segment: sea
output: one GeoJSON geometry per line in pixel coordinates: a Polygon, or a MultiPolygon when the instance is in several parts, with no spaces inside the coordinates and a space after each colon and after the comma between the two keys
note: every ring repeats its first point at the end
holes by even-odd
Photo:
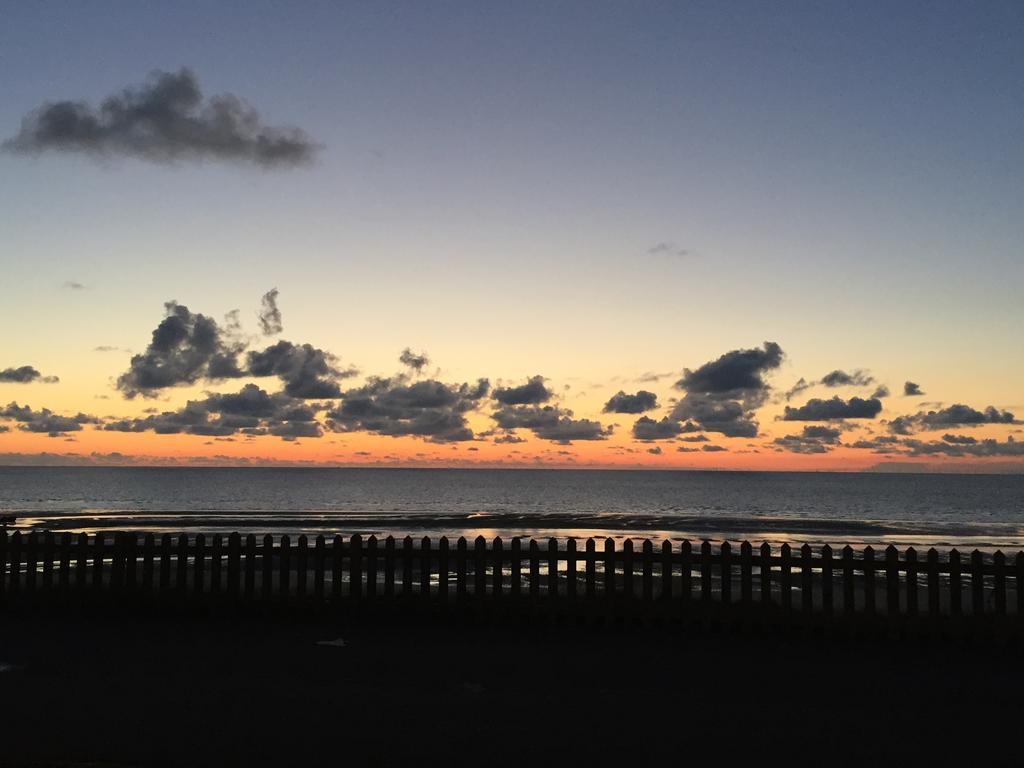
{"type": "Polygon", "coordinates": [[[0,467],[0,512],[18,518],[8,529],[76,532],[119,531],[288,534],[438,537],[616,538],[798,544],[932,546],[1007,550],[1024,548],[1024,475],[981,475],[590,470],[351,468],[100,468],[0,467]]]}

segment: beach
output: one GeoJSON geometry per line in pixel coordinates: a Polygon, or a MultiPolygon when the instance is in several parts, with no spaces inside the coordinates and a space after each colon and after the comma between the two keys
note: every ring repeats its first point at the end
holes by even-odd
{"type": "Polygon", "coordinates": [[[0,719],[4,724],[4,766],[97,765],[137,766],[312,765],[508,765],[684,763],[709,749],[724,763],[768,759],[768,755],[815,756],[842,765],[873,758],[951,756],[963,748],[990,757],[1010,748],[1021,717],[1019,647],[922,639],[895,643],[878,636],[828,636],[795,628],[741,634],[729,626],[547,623],[436,623],[429,620],[367,624],[279,615],[195,619],[184,616],[160,619],[102,613],[67,618],[7,613],[0,636],[0,719]]]}

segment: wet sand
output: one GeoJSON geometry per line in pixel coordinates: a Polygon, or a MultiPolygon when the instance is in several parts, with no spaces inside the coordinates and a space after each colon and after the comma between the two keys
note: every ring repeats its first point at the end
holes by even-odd
{"type": "Polygon", "coordinates": [[[950,756],[961,748],[981,757],[1015,751],[1021,714],[1021,647],[1014,645],[973,646],[949,641],[830,637],[795,629],[741,633],[725,628],[525,623],[486,626],[419,620],[358,626],[334,620],[277,617],[145,619],[106,616],[70,619],[0,615],[0,663],[14,666],[0,673],[1,765],[312,765],[543,765],[687,763],[704,749],[714,749],[723,764],[805,754],[842,766],[864,758],[950,756]],[[317,644],[341,637],[345,646],[317,644]]]}

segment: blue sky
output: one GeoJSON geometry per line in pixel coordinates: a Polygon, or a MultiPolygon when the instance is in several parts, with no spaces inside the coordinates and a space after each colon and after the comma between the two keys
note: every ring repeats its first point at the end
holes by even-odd
{"type": "MultiPolygon", "coordinates": [[[[157,70],[193,69],[207,94],[233,92],[253,104],[269,124],[298,125],[324,146],[314,166],[281,173],[218,165],[168,167],[70,156],[0,157],[0,261],[12,287],[0,314],[23,323],[6,356],[52,364],[103,344],[140,349],[169,298],[214,315],[250,303],[272,285],[280,288],[289,328],[367,369],[385,368],[404,345],[425,348],[455,376],[523,377],[534,373],[597,380],[697,365],[725,351],[777,338],[787,350],[790,376],[865,365],[892,377],[928,377],[948,400],[970,398],[1020,404],[1024,202],[1020,192],[1024,169],[1024,7],[1019,3],[201,3],[1,3],[0,12],[0,137],[14,136],[23,116],[47,100],[74,99],[95,103],[157,70]],[[69,279],[89,287],[72,295],[59,287],[69,279]]],[[[97,368],[79,386],[98,387],[118,371],[97,368]]]]}

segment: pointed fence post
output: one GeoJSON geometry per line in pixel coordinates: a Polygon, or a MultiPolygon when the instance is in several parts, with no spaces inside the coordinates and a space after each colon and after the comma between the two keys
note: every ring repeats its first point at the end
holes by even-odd
{"type": "Polygon", "coordinates": [[[874,615],[876,607],[875,570],[875,565],[874,550],[870,545],[864,548],[862,565],[864,578],[864,587],[865,591],[864,600],[864,605],[865,613],[869,615],[874,615]]]}
{"type": "Polygon", "coordinates": [[[577,593],[577,573],[576,564],[577,560],[576,549],[576,541],[573,537],[566,540],[566,596],[568,600],[574,601],[577,593]]]}
{"type": "Polygon", "coordinates": [[[353,534],[349,539],[349,595],[352,602],[357,605],[361,600],[363,593],[363,555],[362,538],[360,534],[353,534]]]}
{"type": "Polygon", "coordinates": [[[26,573],[25,576],[25,591],[31,594],[35,592],[37,577],[38,543],[38,533],[35,531],[31,531],[27,538],[25,550],[26,573]]]}
{"type": "Polygon", "coordinates": [[[256,538],[254,534],[247,534],[246,541],[244,587],[244,600],[251,601],[255,599],[255,580],[257,553],[257,549],[256,538]]]}
{"type": "Polygon", "coordinates": [[[782,610],[789,612],[792,608],[792,580],[791,567],[792,563],[791,548],[788,543],[784,543],[781,548],[780,553],[780,599],[782,610]]]}
{"type": "Polygon", "coordinates": [[[456,549],[456,595],[458,602],[463,603],[467,597],[467,542],[465,537],[461,537],[457,540],[456,549]]]}
{"type": "Polygon", "coordinates": [[[805,543],[801,548],[801,605],[802,611],[805,616],[809,616],[813,611],[813,570],[812,559],[813,553],[810,545],[805,543]]]}
{"type": "MultiPolygon", "coordinates": [[[[46,531],[43,536],[43,572],[42,576],[44,589],[48,591],[52,590],[54,585],[55,537],[53,531],[46,531]]],[[[0,584],[3,580],[3,568],[2,555],[0,555],[0,584]]],[[[0,586],[0,594],[2,594],[2,586],[0,586]]]]}
{"type": "Polygon", "coordinates": [[[501,537],[495,537],[492,543],[492,580],[491,594],[494,599],[500,599],[503,592],[503,572],[504,550],[503,542],[501,537]]]}
{"type": "Polygon", "coordinates": [[[486,588],[487,546],[485,538],[481,535],[476,538],[474,544],[474,563],[475,567],[474,576],[474,599],[478,604],[482,602],[486,596],[487,589],[486,588]]]}
{"type": "Polygon", "coordinates": [[[856,599],[853,548],[847,544],[843,549],[841,554],[842,564],[843,607],[845,615],[852,616],[856,610],[856,599]]]}
{"type": "Polygon", "coordinates": [[[627,537],[623,542],[622,547],[623,575],[623,595],[627,601],[632,601],[635,595],[634,588],[634,552],[632,539],[627,537]]]}
{"type": "Polygon", "coordinates": [[[826,544],[822,547],[821,554],[821,586],[821,606],[823,614],[828,618],[832,618],[834,611],[833,551],[830,545],[826,544]]]}
{"type": "Polygon", "coordinates": [[[886,564],[886,613],[891,619],[896,617],[900,614],[899,587],[898,551],[894,545],[889,545],[885,550],[886,564]]]}
{"type": "Polygon", "coordinates": [[[940,575],[939,557],[936,548],[930,548],[926,554],[927,587],[928,607],[928,612],[930,617],[934,618],[939,616],[941,608],[940,575]]]}
{"type": "Polygon", "coordinates": [[[439,541],[438,546],[438,596],[439,602],[443,605],[448,604],[449,592],[449,541],[446,536],[442,536],[439,541]]]}
{"type": "Polygon", "coordinates": [[[10,536],[8,547],[9,576],[8,579],[8,594],[12,596],[17,595],[20,591],[22,548],[22,532],[17,530],[10,536]]]}
{"type": "Polygon", "coordinates": [[[395,586],[395,540],[392,534],[385,538],[384,547],[384,595],[389,598],[394,598],[396,593],[395,586]]]}
{"type": "Polygon", "coordinates": [[[691,544],[687,539],[681,542],[679,555],[680,563],[681,586],[680,587],[680,606],[684,607],[689,604],[692,596],[692,557],[691,544]]]}
{"type": "Polygon", "coordinates": [[[712,592],[712,583],[711,544],[708,540],[704,540],[701,545],[700,556],[701,601],[704,603],[710,603],[712,592]]]}
{"type": "Polygon", "coordinates": [[[595,540],[590,536],[586,542],[585,547],[586,555],[585,574],[585,590],[588,600],[596,597],[596,569],[597,561],[595,540]]]}
{"type": "Polygon", "coordinates": [[[420,595],[424,602],[429,601],[431,594],[431,586],[432,562],[433,556],[430,537],[425,536],[421,539],[420,554],[420,570],[419,574],[420,582],[420,595]]]}
{"type": "Polygon", "coordinates": [[[269,534],[264,534],[263,543],[261,554],[262,558],[261,564],[262,568],[261,581],[261,596],[264,602],[269,602],[272,597],[273,589],[273,537],[269,534]]]}
{"type": "Polygon", "coordinates": [[[529,593],[531,601],[536,603],[540,598],[541,581],[540,572],[540,551],[539,546],[536,540],[531,539],[528,546],[529,562],[529,593]]]}
{"type": "Polygon", "coordinates": [[[978,616],[985,614],[984,597],[984,560],[983,555],[979,550],[975,549],[972,553],[971,558],[971,572],[972,614],[978,616]]]}
{"type": "Polygon", "coordinates": [[[239,591],[240,569],[240,556],[241,542],[239,533],[233,531],[228,538],[227,586],[227,590],[229,598],[232,602],[238,599],[239,591]]]}
{"type": "Polygon", "coordinates": [[[336,534],[333,538],[330,556],[331,572],[331,601],[336,605],[340,605],[343,597],[343,590],[344,574],[343,567],[344,541],[341,535],[336,534]]]}
{"type": "Polygon", "coordinates": [[[521,540],[518,535],[511,540],[510,547],[510,592],[512,597],[517,600],[521,597],[522,587],[522,559],[521,540]]]}
{"type": "Polygon", "coordinates": [[[326,540],[323,534],[318,534],[315,540],[314,549],[314,599],[317,604],[322,604],[325,599],[325,581],[326,559],[326,540]]]}
{"type": "Polygon", "coordinates": [[[205,537],[203,533],[198,533],[195,538],[194,546],[195,552],[193,562],[193,593],[197,596],[204,594],[205,584],[205,537]]]}
{"type": "Polygon", "coordinates": [[[281,538],[281,543],[278,549],[278,591],[282,600],[287,603],[292,593],[292,538],[285,533],[281,538]]]}
{"type": "Polygon", "coordinates": [[[672,599],[673,585],[673,552],[672,545],[670,540],[663,540],[662,545],[661,590],[660,595],[662,600],[667,602],[672,599]]]}
{"type": "Polygon", "coordinates": [[[950,592],[949,596],[950,612],[952,616],[960,616],[962,613],[962,590],[961,567],[960,552],[956,549],[952,549],[949,554],[949,588],[950,592]]]}
{"type": "Polygon", "coordinates": [[[308,592],[308,539],[305,534],[301,534],[298,538],[296,556],[296,600],[301,603],[307,598],[308,592]]]}
{"type": "Polygon", "coordinates": [[[377,537],[372,534],[367,538],[366,545],[365,567],[366,575],[365,593],[368,600],[374,600],[377,595],[377,537]]]}
{"type": "Polygon", "coordinates": [[[558,559],[558,542],[556,538],[550,537],[548,543],[548,559],[546,596],[552,600],[558,598],[559,594],[558,559]]]}
{"type": "Polygon", "coordinates": [[[760,554],[759,567],[760,595],[760,599],[762,606],[769,606],[772,602],[772,551],[769,543],[763,542],[759,550],[760,554]]]}
{"type": "Polygon", "coordinates": [[[616,590],[615,579],[615,544],[613,539],[609,537],[605,539],[604,552],[604,589],[605,597],[609,600],[614,599],[616,590]]]}
{"type": "Polygon", "coordinates": [[[740,550],[740,592],[741,602],[748,606],[752,601],[752,548],[749,542],[745,540],[741,543],[740,550]]]}
{"type": "MultiPolygon", "coordinates": [[[[219,595],[222,589],[222,558],[223,542],[221,533],[217,533],[213,536],[211,551],[210,590],[212,595],[219,595]]],[[[133,545],[135,537],[133,533],[128,542],[133,545]]],[[[133,562],[134,556],[129,562],[133,562]]]]}
{"type": "Polygon", "coordinates": [[[104,557],[105,543],[106,536],[104,531],[100,531],[94,534],[93,541],[92,576],[91,585],[93,590],[98,592],[102,589],[103,585],[104,557]]]}
{"type": "MultiPolygon", "coordinates": [[[[70,588],[71,580],[71,560],[74,543],[73,535],[69,533],[65,532],[60,534],[58,540],[59,574],[58,580],[59,584],[59,588],[62,593],[66,592],[70,588]]],[[[152,585],[152,558],[150,561],[150,588],[152,585]]],[[[152,534],[148,534],[148,538],[152,543],[152,534]]],[[[151,545],[150,550],[151,557],[153,548],[151,545]]]]}
{"type": "Polygon", "coordinates": [[[644,602],[651,602],[653,599],[653,547],[652,543],[649,539],[645,539],[642,545],[641,553],[642,565],[642,598],[644,602]]]}
{"type": "Polygon", "coordinates": [[[1001,550],[997,550],[993,556],[993,605],[995,613],[1000,616],[1006,616],[1006,588],[1005,565],[1005,557],[1001,550]]]}
{"type": "Polygon", "coordinates": [[[906,574],[906,611],[908,616],[912,617],[916,617],[919,611],[918,602],[919,585],[918,584],[918,567],[917,552],[913,547],[909,547],[905,552],[906,574]]]}
{"type": "Polygon", "coordinates": [[[728,541],[723,541],[720,547],[720,602],[724,605],[729,605],[732,601],[732,565],[731,546],[728,541]]]}

